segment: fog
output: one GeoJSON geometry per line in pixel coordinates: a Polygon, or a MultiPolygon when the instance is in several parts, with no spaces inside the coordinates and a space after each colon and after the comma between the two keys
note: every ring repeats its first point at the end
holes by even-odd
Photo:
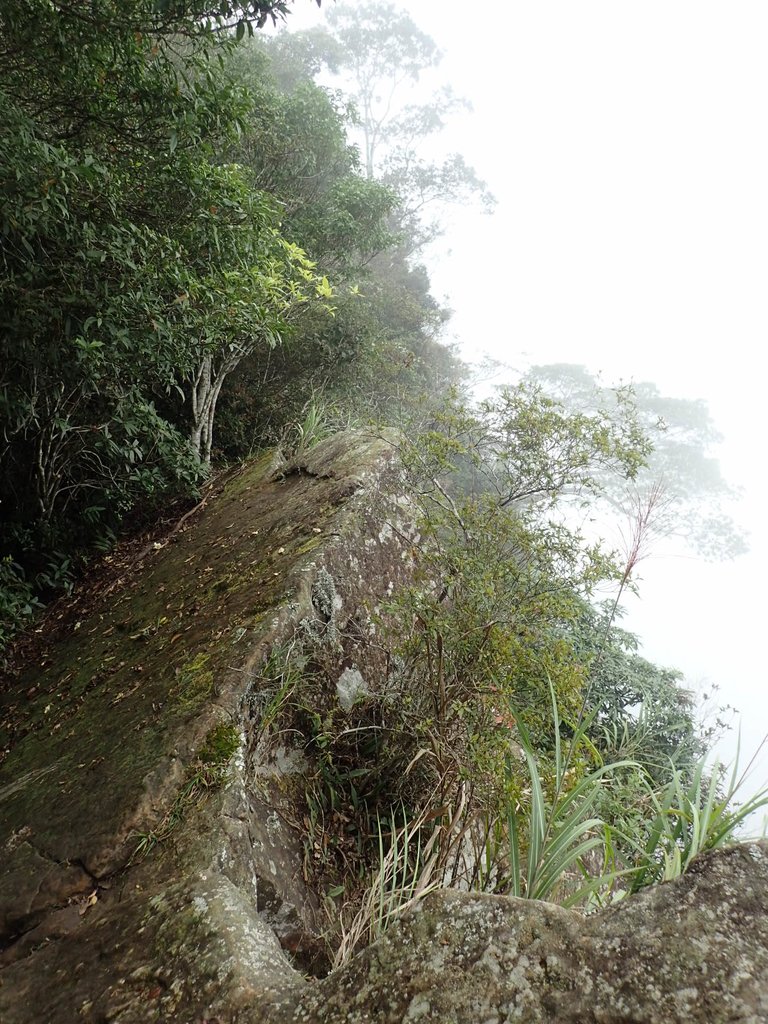
{"type": "MultiPolygon", "coordinates": [[[[497,196],[494,214],[454,210],[446,220],[446,234],[425,255],[435,294],[455,311],[448,334],[472,364],[488,357],[515,370],[547,362],[582,363],[609,382],[651,380],[668,396],[705,399],[724,439],[716,452],[727,480],[743,490],[731,514],[750,534],[750,553],[730,563],[708,563],[668,541],[641,568],[640,598],[627,602],[625,625],[640,635],[647,658],[683,670],[689,684],[708,692],[718,684],[720,701],[741,709],[742,762],[756,750],[768,726],[764,638],[768,549],[762,525],[768,500],[764,469],[764,347],[768,317],[765,295],[768,257],[768,145],[765,128],[768,99],[768,5],[747,0],[735,6],[687,0],[622,4],[601,0],[471,5],[453,0],[423,0],[402,6],[445,52],[436,79],[471,100],[473,111],[454,118],[439,145],[462,153],[497,196]]],[[[313,4],[297,1],[288,22],[296,28],[323,21],[313,4]]],[[[737,724],[719,749],[724,760],[735,754],[737,724]]],[[[768,753],[762,752],[753,785],[768,781],[768,753]]]]}

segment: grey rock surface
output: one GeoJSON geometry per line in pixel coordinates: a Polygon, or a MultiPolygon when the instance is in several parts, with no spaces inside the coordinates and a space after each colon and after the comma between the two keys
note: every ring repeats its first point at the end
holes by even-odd
{"type": "Polygon", "coordinates": [[[768,842],[754,842],[701,855],[683,878],[647,890],[589,918],[551,904],[507,898],[446,892],[432,894],[343,969],[301,994],[291,1012],[283,1017],[260,1016],[256,1019],[329,1024],[402,1024],[413,1022],[452,1024],[761,1024],[768,1020],[768,842]]]}

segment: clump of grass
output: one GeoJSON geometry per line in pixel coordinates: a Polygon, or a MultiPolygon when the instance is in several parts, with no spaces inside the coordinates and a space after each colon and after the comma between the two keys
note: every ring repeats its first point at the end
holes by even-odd
{"type": "Polygon", "coordinates": [[[768,787],[763,787],[742,803],[737,802],[739,795],[760,751],[766,743],[764,739],[746,769],[740,771],[738,747],[727,784],[723,785],[726,771],[718,762],[708,767],[705,757],[698,762],[690,780],[686,780],[683,773],[671,763],[669,782],[658,792],[651,792],[650,797],[655,811],[646,845],[637,851],[639,861],[632,874],[630,891],[635,892],[649,885],[678,877],[688,869],[694,857],[706,851],[719,848],[737,839],[740,827],[755,813],[768,805],[768,787]]]}
{"type": "MultiPolygon", "coordinates": [[[[588,747],[592,757],[599,762],[599,755],[586,736],[591,719],[583,717],[574,732],[568,752],[564,755],[561,738],[560,717],[554,688],[550,681],[555,746],[554,767],[554,796],[549,801],[545,794],[545,783],[530,735],[517,715],[517,727],[529,781],[529,802],[526,812],[510,798],[506,810],[510,865],[509,892],[513,896],[544,900],[556,900],[566,906],[577,904],[610,885],[616,875],[612,870],[590,878],[584,867],[585,857],[597,849],[602,851],[604,865],[611,860],[610,827],[594,811],[607,784],[622,768],[640,768],[637,763],[627,759],[605,764],[599,763],[580,777],[570,789],[567,778],[572,752],[581,747],[588,747]],[[567,877],[586,876],[584,885],[557,899],[567,877]],[[527,841],[527,857],[523,866],[522,837],[527,841]]],[[[507,783],[513,783],[512,764],[507,760],[507,783]]]]}
{"type": "Polygon", "coordinates": [[[240,743],[240,733],[234,725],[221,722],[210,730],[189,769],[186,779],[169,810],[157,827],[146,832],[137,833],[137,843],[129,863],[144,859],[154,848],[168,839],[186,816],[191,806],[200,804],[214,791],[222,786],[228,777],[230,762],[240,743]]]}
{"type": "Polygon", "coordinates": [[[400,914],[439,885],[439,874],[437,870],[439,829],[434,829],[427,839],[424,835],[425,811],[412,821],[408,820],[405,809],[401,808],[402,826],[388,830],[384,822],[378,818],[378,865],[361,899],[357,910],[348,925],[342,924],[342,935],[332,963],[333,969],[340,967],[350,959],[359,948],[377,940],[400,914]]]}
{"type": "Polygon", "coordinates": [[[290,457],[301,458],[314,447],[332,434],[348,426],[348,422],[343,422],[338,415],[319,393],[313,393],[302,409],[302,419],[291,426],[285,433],[281,446],[290,457]]]}
{"type": "MultiPolygon", "coordinates": [[[[507,807],[507,831],[511,867],[508,892],[519,897],[556,901],[568,907],[577,904],[602,905],[611,894],[615,898],[682,875],[697,855],[737,840],[739,827],[756,812],[768,805],[768,787],[760,790],[741,804],[737,799],[760,748],[745,771],[740,771],[738,752],[727,785],[723,786],[724,770],[716,763],[710,767],[702,757],[689,778],[670,760],[668,782],[658,789],[641,763],[628,759],[602,764],[585,773],[570,790],[565,779],[571,752],[587,741],[588,718],[580,723],[573,736],[568,757],[564,757],[560,737],[560,719],[554,691],[551,687],[555,743],[554,798],[546,799],[546,781],[529,735],[520,721],[517,725],[529,780],[529,802],[525,811],[511,800],[507,807]],[[653,812],[644,846],[593,813],[606,786],[622,785],[619,772],[626,768],[637,773],[653,812]],[[586,868],[586,857],[598,851],[604,869],[593,874],[586,868]],[[618,878],[627,880],[623,889],[613,891],[618,878]],[[583,884],[574,889],[573,879],[582,876],[583,884]],[[527,845],[527,859],[522,856],[523,838],[527,845]]],[[[512,767],[507,763],[508,782],[512,781],[512,767]]]]}

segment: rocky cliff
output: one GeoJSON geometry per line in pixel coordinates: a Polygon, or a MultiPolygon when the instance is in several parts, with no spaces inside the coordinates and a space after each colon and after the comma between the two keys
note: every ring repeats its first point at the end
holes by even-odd
{"type": "Polygon", "coordinates": [[[0,927],[0,1020],[11,1024],[90,1022],[393,1022],[762,1021],[768,1019],[768,846],[756,843],[702,858],[688,875],[589,918],[545,904],[451,892],[434,893],[346,967],[324,977],[326,911],[305,879],[306,831],[291,793],[301,782],[301,740],[265,745],[262,724],[280,694],[269,657],[302,636],[332,638],[341,706],[382,654],[376,640],[377,607],[410,570],[412,532],[392,440],[352,432],[332,438],[288,466],[267,458],[229,475],[181,527],[155,541],[60,620],[57,639],[16,678],[3,697],[5,759],[0,770],[0,927]]]}

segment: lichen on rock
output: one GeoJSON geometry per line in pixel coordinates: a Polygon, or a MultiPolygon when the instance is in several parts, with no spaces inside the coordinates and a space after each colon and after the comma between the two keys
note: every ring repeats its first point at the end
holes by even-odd
{"type": "Polygon", "coordinates": [[[292,1017],[255,1017],[259,1021],[300,1021],[310,1024],[400,1024],[411,1021],[468,1024],[491,1021],[503,1024],[722,1024],[736,1021],[763,1024],[768,1018],[768,842],[732,846],[699,857],[691,871],[674,882],[654,887],[591,916],[536,901],[444,891],[431,894],[409,911],[377,943],[362,952],[344,968],[303,992],[292,1017]]]}
{"type": "Polygon", "coordinates": [[[341,673],[336,684],[337,693],[340,706],[345,710],[350,710],[358,699],[363,699],[370,695],[370,689],[359,669],[352,667],[347,667],[341,673]]]}

